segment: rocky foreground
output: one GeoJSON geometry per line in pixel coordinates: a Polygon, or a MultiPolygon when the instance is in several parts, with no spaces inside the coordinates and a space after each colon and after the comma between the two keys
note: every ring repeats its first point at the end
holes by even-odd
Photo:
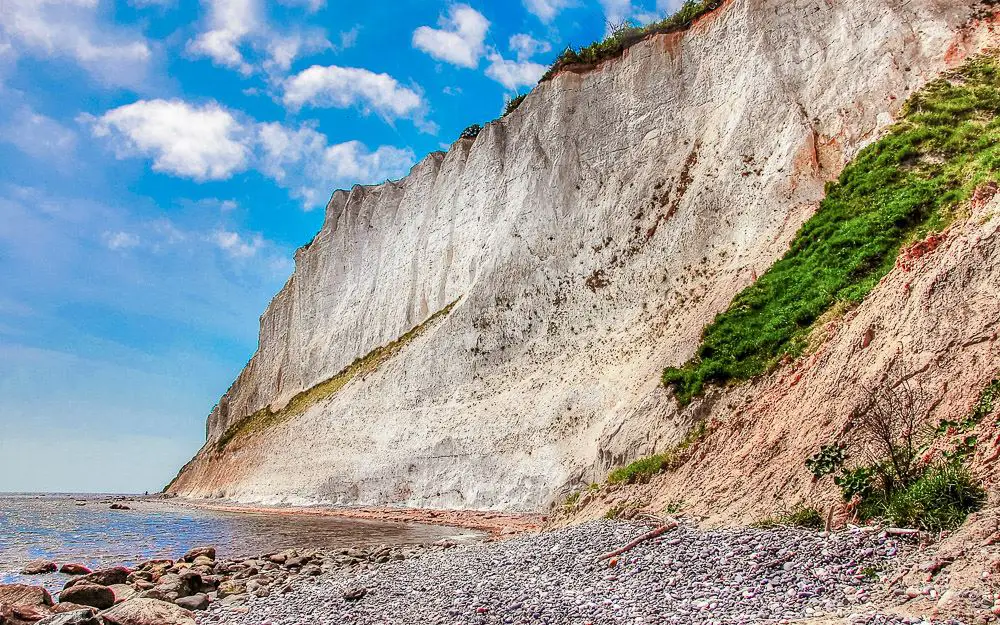
{"type": "MultiPolygon", "coordinates": [[[[289,550],[241,560],[216,560],[213,548],[196,548],[178,560],[152,560],[131,570],[116,568],[87,573],[80,567],[63,567],[74,575],[55,600],[41,587],[17,585],[0,586],[0,625],[306,625],[546,623],[556,625],[668,623],[699,624],[791,622],[900,625],[922,621],[911,614],[953,615],[955,604],[978,606],[976,621],[992,620],[1000,610],[994,595],[956,592],[934,584],[944,560],[921,561],[930,555],[911,538],[872,528],[851,528],[830,534],[810,530],[737,528],[706,531],[682,524],[613,557],[605,557],[645,535],[649,527],[630,522],[598,521],[570,528],[463,546],[448,541],[420,547],[375,547],[327,552],[289,550]],[[916,574],[928,583],[908,586],[901,581],[916,574]],[[906,607],[925,606],[907,616],[906,607]]],[[[26,567],[49,573],[53,563],[37,562],[26,567]]]]}
{"type": "MultiPolygon", "coordinates": [[[[682,526],[617,557],[598,561],[598,556],[624,546],[649,528],[628,523],[600,521],[567,529],[439,552],[341,575],[320,576],[287,592],[251,598],[246,606],[235,611],[217,603],[198,616],[198,624],[255,625],[523,623],[577,624],[646,623],[758,623],[829,615],[862,622],[874,617],[856,616],[870,610],[870,603],[882,577],[909,548],[902,540],[879,532],[847,531],[827,536],[814,531],[739,529],[704,531],[682,526]]],[[[909,622],[903,619],[881,617],[880,623],[909,622]]]]}
{"type": "Polygon", "coordinates": [[[116,567],[94,571],[75,563],[59,564],[43,560],[27,563],[22,571],[23,576],[60,572],[70,578],[54,598],[44,587],[21,584],[0,585],[0,625],[195,625],[195,613],[212,605],[231,610],[242,610],[249,597],[265,597],[271,594],[283,595],[308,580],[320,577],[337,578],[374,566],[452,547],[452,541],[440,541],[434,545],[374,546],[330,552],[292,549],[241,559],[217,559],[214,547],[197,547],[176,560],[160,559],[143,562],[134,568],[116,567]]]}

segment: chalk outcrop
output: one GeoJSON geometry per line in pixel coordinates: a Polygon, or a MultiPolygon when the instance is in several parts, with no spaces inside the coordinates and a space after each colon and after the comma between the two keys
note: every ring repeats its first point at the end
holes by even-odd
{"type": "Polygon", "coordinates": [[[475,140],[459,140],[448,152],[429,155],[400,181],[334,193],[316,239],[297,252],[295,272],[262,317],[259,350],[208,418],[207,444],[169,487],[170,492],[191,497],[225,497],[244,502],[395,504],[430,507],[541,509],[566,485],[603,476],[609,467],[667,445],[681,438],[693,419],[658,382],[663,366],[680,364],[693,354],[703,327],[781,254],[822,197],[824,184],[887,125],[909,93],[993,40],[984,5],[969,0],[730,0],[683,33],[654,36],[586,73],[565,72],[536,88],[513,114],[487,126],[475,140]],[[405,336],[392,350],[360,365],[355,361],[405,336]]]}

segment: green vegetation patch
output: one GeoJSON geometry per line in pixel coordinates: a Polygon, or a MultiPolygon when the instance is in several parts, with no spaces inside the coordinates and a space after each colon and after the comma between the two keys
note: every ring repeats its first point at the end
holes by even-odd
{"type": "Polygon", "coordinates": [[[637,460],[624,467],[617,468],[610,473],[607,480],[611,484],[620,484],[647,483],[654,475],[675,469],[683,464],[689,456],[692,446],[707,434],[708,428],[704,421],[700,421],[689,432],[682,441],[662,454],[655,455],[637,460]]]}
{"type": "Polygon", "coordinates": [[[946,226],[977,186],[1000,179],[1000,74],[996,57],[988,54],[971,59],[964,66],[931,83],[910,98],[901,111],[901,117],[884,138],[861,151],[836,182],[828,185],[827,194],[815,215],[804,224],[792,242],[789,251],[752,285],[742,291],[705,330],[696,356],[681,367],[668,367],[663,374],[664,383],[673,387],[679,402],[684,406],[709,383],[721,384],[749,379],[766,372],[785,359],[801,354],[814,321],[834,306],[858,304],[890,270],[902,245],[946,226]]]}
{"type": "Polygon", "coordinates": [[[768,529],[780,527],[797,527],[809,529],[823,529],[825,525],[823,517],[817,509],[813,507],[800,505],[772,517],[753,523],[752,527],[764,529],[768,529]]]}
{"type": "Polygon", "coordinates": [[[722,0],[687,0],[677,12],[662,20],[643,26],[639,26],[631,22],[625,22],[612,28],[611,33],[604,40],[576,49],[567,46],[539,82],[549,80],[561,71],[572,66],[580,66],[595,65],[605,60],[622,56],[625,50],[636,43],[653,35],[672,33],[688,29],[697,18],[721,6],[722,0]]]}
{"type": "Polygon", "coordinates": [[[302,414],[309,407],[332,396],[356,377],[374,372],[379,366],[398,353],[405,346],[429,328],[435,320],[448,314],[458,301],[458,299],[443,308],[423,322],[389,344],[377,348],[366,355],[357,359],[351,364],[330,378],[297,394],[281,409],[273,412],[268,405],[241,419],[229,427],[215,444],[216,451],[222,451],[233,441],[271,428],[295,416],[302,414]]]}

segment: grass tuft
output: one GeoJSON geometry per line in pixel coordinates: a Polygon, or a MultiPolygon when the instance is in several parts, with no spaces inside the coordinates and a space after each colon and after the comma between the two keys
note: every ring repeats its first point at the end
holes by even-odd
{"type": "Polygon", "coordinates": [[[610,473],[607,480],[611,484],[620,484],[647,483],[654,475],[675,469],[683,464],[688,458],[693,445],[704,437],[708,432],[708,427],[704,421],[699,421],[678,444],[663,453],[637,460],[624,467],[617,468],[610,473]]]}
{"type": "Polygon", "coordinates": [[[889,495],[867,497],[862,503],[861,514],[862,518],[881,518],[890,524],[907,527],[913,527],[928,531],[939,531],[953,529],[961,525],[969,513],[981,509],[986,500],[986,493],[964,466],[957,462],[948,462],[931,468],[906,488],[898,490],[889,495]]]}
{"type": "Polygon", "coordinates": [[[686,405],[708,385],[743,381],[765,373],[784,360],[802,354],[814,323],[831,308],[858,304],[892,268],[901,245],[947,226],[958,208],[981,184],[1000,180],[1000,74],[996,57],[984,54],[968,61],[963,67],[925,86],[904,105],[900,119],[884,138],[864,149],[829,188],[817,212],[801,227],[785,256],[731,302],[730,306],[705,329],[695,357],[680,367],[668,367],[663,374],[663,383],[672,386],[681,405],[686,405]]]}
{"type": "Polygon", "coordinates": [[[379,347],[366,355],[357,359],[332,377],[295,395],[283,408],[273,412],[268,405],[232,424],[215,443],[216,451],[221,452],[233,441],[271,428],[295,416],[304,413],[307,408],[332,396],[357,376],[371,373],[432,325],[435,320],[449,313],[459,300],[455,300],[437,312],[422,323],[387,345],[379,347]]]}
{"type": "Polygon", "coordinates": [[[750,526],[762,529],[768,529],[780,527],[797,527],[811,529],[823,529],[825,525],[823,517],[816,508],[802,505],[798,505],[790,510],[754,523],[750,526]]]}

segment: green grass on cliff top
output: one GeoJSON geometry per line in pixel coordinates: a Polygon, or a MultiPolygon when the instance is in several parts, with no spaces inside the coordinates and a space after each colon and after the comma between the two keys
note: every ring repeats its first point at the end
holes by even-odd
{"type": "Polygon", "coordinates": [[[835,183],[831,183],[817,213],[802,226],[784,257],[736,298],[705,330],[695,357],[682,366],[664,369],[663,382],[673,387],[682,406],[702,392],[707,383],[722,384],[746,380],[768,371],[784,359],[800,355],[814,321],[835,305],[852,305],[861,301],[893,266],[901,245],[945,226],[978,185],[997,180],[1000,169],[1000,68],[994,54],[971,58],[964,66],[927,85],[909,99],[888,135],[860,152],[835,183]]]}
{"type": "Polygon", "coordinates": [[[592,66],[608,59],[622,56],[625,50],[647,37],[657,34],[665,34],[685,30],[691,26],[697,18],[721,6],[723,0],[686,0],[675,13],[661,20],[640,26],[628,21],[613,26],[610,33],[604,40],[579,48],[567,47],[538,82],[547,81],[566,68],[574,66],[592,66]]]}

